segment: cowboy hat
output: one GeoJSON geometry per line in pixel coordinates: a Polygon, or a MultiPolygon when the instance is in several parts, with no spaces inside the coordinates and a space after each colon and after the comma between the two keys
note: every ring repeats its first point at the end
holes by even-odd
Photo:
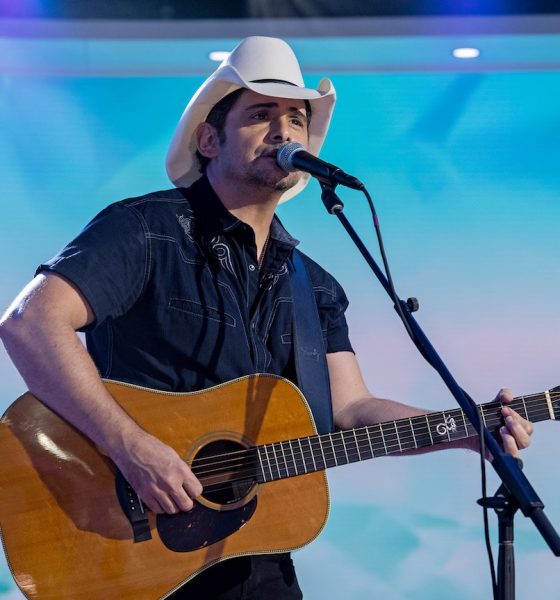
{"type": "MultiPolygon", "coordinates": [[[[176,187],[187,187],[201,176],[200,165],[197,156],[196,129],[200,123],[204,122],[213,106],[228,94],[239,88],[245,88],[264,95],[272,97],[307,100],[311,103],[312,115],[309,131],[308,151],[317,156],[326,136],[335,100],[335,90],[329,79],[322,79],[317,89],[306,88],[296,56],[288,44],[281,39],[258,36],[253,36],[245,39],[235,48],[212,75],[204,82],[191,99],[181,117],[171,142],[166,161],[167,174],[176,187]]],[[[306,185],[310,176],[305,173],[296,185],[282,194],[281,203],[298,194],[306,185]]]]}

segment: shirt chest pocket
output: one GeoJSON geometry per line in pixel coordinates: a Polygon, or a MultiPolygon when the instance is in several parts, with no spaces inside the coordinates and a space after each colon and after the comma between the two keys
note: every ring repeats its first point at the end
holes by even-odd
{"type": "Polygon", "coordinates": [[[214,306],[208,302],[202,302],[199,300],[180,298],[170,298],[168,302],[168,308],[173,311],[177,311],[184,314],[185,318],[190,318],[196,321],[211,321],[219,323],[223,323],[236,328],[237,320],[233,313],[232,306],[227,306],[223,298],[219,299],[215,298],[213,300],[218,306],[214,306]]]}
{"type": "Polygon", "coordinates": [[[190,326],[196,329],[201,327],[206,331],[210,330],[217,326],[225,326],[235,328],[242,323],[242,318],[236,297],[228,282],[211,275],[206,269],[198,272],[190,273],[177,282],[173,291],[171,289],[167,301],[167,310],[173,320],[190,326]]]}
{"type": "Polygon", "coordinates": [[[174,340],[174,344],[184,353],[188,364],[197,370],[201,364],[205,369],[217,368],[217,364],[226,360],[232,368],[227,370],[227,377],[232,378],[247,370],[247,358],[250,349],[243,318],[233,291],[228,284],[211,279],[201,286],[186,286],[175,294],[170,294],[166,302],[167,328],[174,340]],[[242,367],[237,364],[238,360],[242,363],[242,367]],[[228,377],[231,371],[232,377],[228,377]]]}

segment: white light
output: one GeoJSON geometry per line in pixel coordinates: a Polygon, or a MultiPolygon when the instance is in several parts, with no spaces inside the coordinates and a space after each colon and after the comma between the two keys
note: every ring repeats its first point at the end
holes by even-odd
{"type": "Polygon", "coordinates": [[[476,58],[480,55],[480,51],[476,48],[457,48],[453,50],[453,55],[455,58],[466,59],[476,58]]]}
{"type": "Polygon", "coordinates": [[[220,51],[214,51],[209,53],[209,56],[210,60],[218,62],[222,62],[224,60],[229,56],[230,52],[220,51]]]}

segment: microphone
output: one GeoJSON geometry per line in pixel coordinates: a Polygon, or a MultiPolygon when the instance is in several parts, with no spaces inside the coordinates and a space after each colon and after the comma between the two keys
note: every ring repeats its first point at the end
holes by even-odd
{"type": "Polygon", "coordinates": [[[308,173],[320,181],[332,184],[339,184],[353,189],[360,190],[364,190],[364,184],[356,178],[346,173],[334,165],[320,159],[307,151],[303,145],[296,142],[289,142],[284,144],[278,149],[276,159],[279,166],[284,170],[288,172],[298,171],[299,170],[308,173]]]}

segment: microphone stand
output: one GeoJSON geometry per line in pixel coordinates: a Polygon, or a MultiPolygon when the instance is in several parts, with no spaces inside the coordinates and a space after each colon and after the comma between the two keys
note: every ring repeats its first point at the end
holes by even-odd
{"type": "MultiPolygon", "coordinates": [[[[409,298],[406,302],[400,299],[392,288],[392,284],[382,272],[343,212],[345,206],[335,192],[336,183],[325,179],[319,179],[322,191],[321,198],[328,212],[337,217],[393,302],[395,308],[412,340],[421,354],[438,373],[471,423],[480,434],[484,443],[493,457],[492,466],[502,481],[502,485],[497,493],[497,497],[504,500],[485,499],[487,505],[495,503],[501,519],[500,545],[508,546],[508,555],[502,554],[503,559],[497,600],[514,600],[515,586],[514,582],[513,543],[513,516],[519,507],[525,516],[530,518],[556,557],[560,555],[560,538],[552,525],[544,513],[544,505],[523,473],[516,459],[512,456],[503,452],[496,440],[480,418],[478,408],[472,399],[458,384],[412,315],[419,308],[416,298],[409,298]]],[[[374,213],[374,220],[377,228],[377,219],[374,213]]]]}
{"type": "MultiPolygon", "coordinates": [[[[519,508],[517,501],[506,486],[502,483],[493,497],[479,499],[476,503],[487,508],[493,508],[498,517],[499,535],[499,552],[498,559],[496,600],[510,600],[515,598],[515,569],[514,546],[514,516],[519,508]]],[[[517,464],[522,469],[522,459],[516,458],[517,464]]]]}

